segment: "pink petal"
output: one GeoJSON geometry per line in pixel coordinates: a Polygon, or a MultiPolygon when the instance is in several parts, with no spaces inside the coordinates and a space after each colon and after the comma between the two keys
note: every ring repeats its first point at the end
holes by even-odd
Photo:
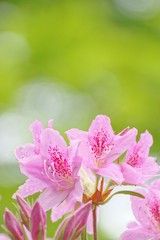
{"type": "Polygon", "coordinates": [[[80,182],[79,179],[76,179],[75,181],[75,185],[73,189],[69,192],[68,197],[67,195],[65,201],[58,205],[52,208],[52,211],[51,218],[53,222],[58,220],[59,219],[65,214],[69,212],[75,207],[76,203],[81,202],[82,202],[82,198],[83,190],[80,182]]]}
{"type": "Polygon", "coordinates": [[[16,150],[15,154],[17,159],[22,161],[22,160],[26,161],[28,158],[29,157],[33,155],[35,155],[34,146],[33,144],[25,144],[27,145],[23,145],[16,148],[16,150]]]}
{"type": "Polygon", "coordinates": [[[160,191],[153,189],[155,191],[152,191],[151,188],[147,194],[144,191],[140,190],[139,192],[143,194],[145,197],[145,199],[140,199],[135,197],[131,197],[132,205],[133,212],[136,218],[142,226],[144,228],[144,232],[145,232],[152,236],[154,240],[155,239],[158,240],[160,236],[159,229],[158,231],[159,219],[159,209],[160,201],[159,197],[160,191]]]}
{"type": "Polygon", "coordinates": [[[49,128],[53,128],[53,119],[50,119],[48,122],[48,126],[49,128]]]}
{"type": "Polygon", "coordinates": [[[127,226],[129,228],[134,228],[140,225],[137,224],[139,223],[132,221],[134,222],[130,222],[127,226]]]}
{"type": "Polygon", "coordinates": [[[32,155],[31,157],[26,160],[19,161],[19,164],[21,172],[29,178],[34,179],[38,179],[43,182],[48,183],[50,182],[49,178],[46,175],[44,169],[44,162],[41,157],[40,155],[32,155]]]}
{"type": "Polygon", "coordinates": [[[150,147],[149,148],[152,146],[153,142],[153,138],[151,134],[146,130],[145,133],[142,133],[140,139],[139,144],[140,142],[143,146],[145,143],[146,148],[150,147]]]}
{"type": "Polygon", "coordinates": [[[76,176],[81,166],[81,161],[83,159],[78,156],[78,150],[80,142],[78,141],[73,141],[72,140],[71,145],[72,146],[68,147],[68,158],[70,159],[72,167],[72,172],[73,176],[76,176]]]}
{"type": "Polygon", "coordinates": [[[32,133],[35,147],[35,148],[38,153],[40,146],[40,137],[42,132],[44,128],[44,127],[41,123],[41,122],[37,120],[33,122],[30,126],[30,128],[29,128],[32,133]]]}
{"type": "Polygon", "coordinates": [[[11,238],[10,238],[5,234],[0,234],[0,240],[11,240],[11,238]]]}
{"type": "Polygon", "coordinates": [[[51,218],[52,222],[55,222],[63,217],[64,214],[65,216],[65,214],[70,212],[74,209],[75,205],[76,202],[74,201],[65,201],[67,200],[64,201],[60,204],[55,206],[55,207],[52,208],[51,218]]]}
{"type": "Polygon", "coordinates": [[[121,166],[121,170],[124,177],[124,181],[128,183],[135,184],[142,184],[146,181],[153,177],[156,173],[160,172],[160,168],[158,164],[156,163],[155,158],[151,157],[148,157],[144,163],[144,164],[141,165],[141,167],[133,167],[126,163],[125,162],[120,165],[121,166]]]}
{"type": "Polygon", "coordinates": [[[144,161],[148,156],[150,148],[153,143],[153,140],[151,135],[147,130],[146,132],[141,134],[140,139],[137,144],[136,142],[128,151],[126,155],[126,162],[130,157],[130,155],[134,155],[138,148],[139,149],[143,152],[143,153],[141,157],[143,157],[144,161]]]}
{"type": "Polygon", "coordinates": [[[154,180],[151,184],[151,187],[152,189],[156,189],[160,190],[160,179],[158,179],[154,180]]]}
{"type": "Polygon", "coordinates": [[[117,135],[115,138],[114,142],[115,146],[114,147],[110,152],[108,155],[107,159],[107,163],[111,162],[119,158],[124,152],[128,150],[129,147],[131,147],[135,141],[135,140],[137,133],[137,129],[133,128],[133,129],[127,131],[125,134],[121,135],[117,135]]]}
{"type": "Polygon", "coordinates": [[[143,175],[145,180],[147,180],[154,176],[160,172],[160,166],[157,164],[156,159],[157,158],[152,157],[148,157],[143,165],[142,164],[141,171],[143,175]]]}
{"type": "MultiPolygon", "coordinates": [[[[152,225],[151,220],[150,220],[146,211],[147,207],[146,204],[146,200],[144,199],[142,199],[138,197],[131,197],[132,207],[133,213],[138,221],[143,225],[141,226],[150,226],[152,225]]],[[[145,196],[146,199],[146,195],[147,196],[145,191],[141,190],[137,191],[139,192],[145,196]]]]}
{"type": "Polygon", "coordinates": [[[151,236],[150,236],[144,231],[143,230],[141,227],[136,227],[138,228],[134,228],[126,231],[120,236],[120,240],[147,240],[151,239],[151,236]]]}
{"type": "Polygon", "coordinates": [[[52,188],[48,188],[44,190],[40,195],[38,199],[39,202],[45,211],[46,211],[52,208],[58,204],[59,204],[65,200],[69,193],[69,190],[68,189],[63,191],[56,191],[56,189],[52,188]]]}
{"type": "Polygon", "coordinates": [[[71,129],[65,132],[66,133],[68,138],[70,141],[73,140],[79,140],[86,141],[87,143],[88,139],[88,135],[87,132],[74,128],[71,129]]]}
{"type": "Polygon", "coordinates": [[[82,159],[82,165],[87,167],[88,168],[92,168],[90,169],[94,168],[95,164],[94,166],[94,161],[93,156],[90,150],[88,143],[84,142],[80,142],[79,148],[78,151],[78,157],[79,155],[82,159]]]}
{"type": "Polygon", "coordinates": [[[114,133],[111,125],[110,120],[107,116],[103,115],[98,115],[92,123],[89,129],[88,134],[89,136],[93,136],[95,135],[95,131],[96,132],[102,131],[100,130],[103,129],[108,133],[110,137],[108,141],[110,142],[112,139],[114,135],[114,133]]]}
{"type": "Polygon", "coordinates": [[[28,144],[17,148],[16,151],[16,155],[19,160],[19,166],[22,173],[28,177],[34,179],[39,179],[45,182],[47,182],[49,181],[44,171],[44,162],[41,157],[40,155],[35,154],[34,150],[34,146],[32,144],[28,144]]]}
{"type": "MultiPolygon", "coordinates": [[[[78,148],[78,153],[77,153],[82,159],[82,164],[84,164],[86,166],[91,166],[90,161],[91,158],[92,160],[92,156],[89,149],[88,140],[88,136],[87,132],[82,131],[77,129],[71,129],[67,131],[66,132],[67,136],[69,139],[72,146],[74,140],[80,141],[78,148]]],[[[95,165],[93,164],[92,164],[93,166],[95,165]]]]}
{"type": "Polygon", "coordinates": [[[63,138],[58,131],[54,130],[50,128],[46,129],[42,132],[41,137],[41,153],[44,160],[46,160],[50,157],[48,151],[49,147],[58,147],[60,151],[62,151],[66,154],[67,147],[66,143],[63,138]]]}
{"type": "Polygon", "coordinates": [[[124,182],[132,184],[141,184],[143,182],[142,177],[142,176],[141,172],[137,171],[138,170],[134,168],[128,164],[127,165],[124,161],[124,163],[120,164],[121,170],[122,173],[124,178],[124,182]]]}
{"type": "Polygon", "coordinates": [[[31,195],[35,194],[35,193],[40,191],[46,187],[46,184],[43,183],[37,180],[35,181],[33,181],[29,179],[27,179],[25,183],[19,187],[16,193],[14,193],[13,198],[16,198],[17,195],[22,196],[20,197],[24,198],[31,195]]]}
{"type": "Polygon", "coordinates": [[[120,166],[119,165],[114,163],[112,163],[108,164],[105,168],[98,168],[94,169],[95,172],[100,175],[111,179],[117,183],[120,184],[122,183],[124,179],[120,169],[120,166]]]}
{"type": "Polygon", "coordinates": [[[72,200],[73,198],[73,200],[78,202],[82,202],[83,189],[80,181],[79,177],[75,179],[74,182],[74,188],[70,189],[70,192],[68,196],[67,197],[68,200],[72,200]]]}

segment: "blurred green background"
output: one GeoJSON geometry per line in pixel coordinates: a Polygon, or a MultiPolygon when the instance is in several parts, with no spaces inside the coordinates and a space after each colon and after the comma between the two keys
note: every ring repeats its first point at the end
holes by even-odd
{"type": "MultiPolygon", "coordinates": [[[[116,133],[128,126],[137,128],[140,133],[148,129],[154,137],[154,144],[151,150],[153,155],[160,156],[160,68],[160,4],[158,0],[42,0],[11,0],[9,1],[0,1],[0,193],[1,197],[0,206],[0,223],[4,222],[2,218],[5,206],[14,209],[11,202],[11,196],[24,179],[19,172],[18,165],[14,155],[14,150],[17,145],[29,142],[31,138],[28,127],[33,120],[38,119],[47,124],[48,119],[54,118],[56,127],[62,132],[72,127],[76,127],[86,130],[94,117],[98,114],[106,114],[111,118],[113,127],[116,133]]],[[[49,236],[54,230],[50,227],[49,236]]]]}

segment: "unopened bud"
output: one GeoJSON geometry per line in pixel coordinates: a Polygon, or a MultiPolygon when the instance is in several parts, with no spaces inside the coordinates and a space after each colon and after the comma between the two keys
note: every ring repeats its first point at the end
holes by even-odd
{"type": "Polygon", "coordinates": [[[27,202],[19,196],[18,195],[16,196],[18,204],[20,208],[20,214],[22,222],[22,225],[23,223],[26,227],[26,228],[30,230],[30,226],[31,214],[32,209],[31,208],[27,202]]]}
{"type": "Polygon", "coordinates": [[[83,205],[80,207],[72,214],[68,217],[63,220],[57,231],[55,235],[55,240],[66,239],[64,240],[76,239],[81,235],[87,223],[88,216],[90,212],[92,204],[91,203],[91,202],[86,203],[88,204],[83,205]]]}
{"type": "Polygon", "coordinates": [[[43,240],[45,239],[46,225],[46,215],[43,209],[40,205],[39,202],[36,202],[32,210],[31,217],[32,231],[31,229],[32,239],[35,240],[43,240]]]}
{"type": "Polygon", "coordinates": [[[7,209],[6,209],[4,214],[4,218],[6,227],[8,230],[16,240],[24,240],[22,229],[16,218],[12,212],[7,209]]]}

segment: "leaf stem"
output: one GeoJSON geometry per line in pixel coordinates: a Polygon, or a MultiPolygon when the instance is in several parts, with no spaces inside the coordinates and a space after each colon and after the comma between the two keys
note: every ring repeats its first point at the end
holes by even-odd
{"type": "Polygon", "coordinates": [[[145,197],[141,194],[137,192],[125,190],[121,191],[116,192],[109,197],[103,202],[100,202],[99,205],[103,205],[110,201],[112,197],[119,194],[123,194],[130,195],[142,198],[143,198],[145,197]]]}

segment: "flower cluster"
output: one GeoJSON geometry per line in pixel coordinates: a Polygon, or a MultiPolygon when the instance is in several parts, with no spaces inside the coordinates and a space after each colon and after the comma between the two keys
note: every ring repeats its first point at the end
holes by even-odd
{"type": "Polygon", "coordinates": [[[81,235],[81,239],[86,239],[87,233],[92,234],[94,239],[97,240],[97,207],[105,204],[114,196],[122,193],[131,195],[132,207],[133,211],[138,222],[130,223],[127,230],[122,235],[120,239],[124,240],[153,239],[158,240],[160,237],[160,183],[155,180],[151,185],[147,184],[149,180],[160,172],[160,168],[154,157],[149,156],[149,151],[153,141],[151,134],[147,131],[141,134],[138,142],[136,141],[137,133],[137,129],[133,128],[127,128],[123,130],[118,134],[114,134],[109,117],[99,114],[91,124],[87,132],[77,129],[71,129],[66,132],[69,142],[69,147],[59,132],[52,127],[53,123],[50,119],[47,129],[38,121],[33,122],[30,127],[33,137],[33,142],[16,148],[16,156],[19,162],[20,170],[27,178],[26,182],[21,186],[13,196],[17,200],[20,207],[20,224],[12,213],[6,210],[4,217],[7,230],[9,231],[12,239],[24,240],[25,239],[42,240],[46,239],[46,217],[45,212],[51,209],[51,219],[53,223],[65,216],[65,217],[55,234],[54,239],[62,239],[67,240],[76,239],[81,235]],[[115,191],[116,186],[136,185],[141,187],[146,190],[128,191],[123,189],[122,191],[115,191]],[[32,209],[23,199],[38,192],[41,193],[32,209]]]}

